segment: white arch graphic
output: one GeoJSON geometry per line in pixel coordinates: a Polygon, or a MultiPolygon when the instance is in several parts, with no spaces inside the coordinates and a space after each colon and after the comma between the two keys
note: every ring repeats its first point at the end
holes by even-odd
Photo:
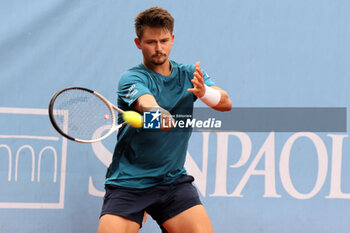
{"type": "MultiPolygon", "coordinates": [[[[13,201],[4,201],[0,200],[0,209],[64,209],[65,200],[66,178],[67,150],[67,138],[57,136],[57,134],[51,135],[6,135],[0,134],[0,139],[21,139],[40,140],[58,142],[56,149],[60,148],[61,152],[56,152],[58,157],[60,157],[57,162],[58,163],[57,178],[59,185],[59,192],[58,199],[53,201],[44,201],[44,200],[36,202],[26,201],[19,201],[21,202],[13,201]]],[[[0,107],[0,114],[8,114],[36,116],[48,116],[47,108],[43,109],[33,108],[14,108],[0,107]]],[[[14,156],[15,154],[13,149],[11,158],[12,162],[11,173],[11,180],[13,180],[12,176],[12,172],[14,172],[16,166],[18,170],[19,156],[21,150],[28,149],[32,154],[32,158],[33,158],[34,150],[27,146],[19,148],[21,149],[17,152],[16,159],[14,156]],[[15,164],[13,163],[15,158],[16,160],[15,164]]],[[[63,116],[63,126],[67,131],[68,127],[68,111],[66,110],[58,112],[55,109],[53,113],[63,116]]],[[[32,160],[32,183],[34,180],[35,169],[36,162],[35,157],[32,160]]],[[[14,174],[18,177],[18,171],[14,174]]],[[[1,146],[7,149],[9,147],[1,146]]],[[[43,151],[42,154],[47,153],[43,151]]]]}
{"type": "Polygon", "coordinates": [[[31,151],[32,159],[32,172],[31,179],[32,183],[34,180],[35,164],[35,153],[33,148],[29,145],[23,145],[23,146],[19,148],[16,154],[16,158],[15,175],[15,181],[17,181],[18,175],[18,165],[19,155],[22,150],[26,148],[30,150],[31,151]]]}
{"type": "Polygon", "coordinates": [[[9,161],[8,178],[8,181],[11,181],[12,165],[12,152],[9,146],[5,144],[1,144],[0,147],[0,148],[4,148],[7,149],[8,153],[9,161]]]}
{"type": "Polygon", "coordinates": [[[46,146],[40,151],[38,161],[38,174],[37,181],[40,182],[41,166],[41,161],[43,154],[44,151],[47,150],[51,150],[53,152],[54,160],[54,173],[53,182],[56,183],[57,177],[57,153],[54,147],[50,146],[46,146]]]}

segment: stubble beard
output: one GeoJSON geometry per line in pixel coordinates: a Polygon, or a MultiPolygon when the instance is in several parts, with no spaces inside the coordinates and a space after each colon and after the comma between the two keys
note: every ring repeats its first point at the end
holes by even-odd
{"type": "Polygon", "coordinates": [[[159,66],[164,64],[168,59],[166,55],[167,54],[162,53],[158,53],[156,54],[155,54],[152,56],[151,63],[156,66],[159,66]],[[165,58],[159,59],[155,58],[158,56],[161,55],[163,57],[165,58]]]}

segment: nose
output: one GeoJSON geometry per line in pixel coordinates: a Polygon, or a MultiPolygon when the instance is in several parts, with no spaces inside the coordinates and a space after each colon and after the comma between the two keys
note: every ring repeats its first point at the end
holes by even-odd
{"type": "Polygon", "coordinates": [[[159,51],[161,51],[161,43],[159,42],[157,42],[155,46],[155,50],[158,52],[159,51]]]}

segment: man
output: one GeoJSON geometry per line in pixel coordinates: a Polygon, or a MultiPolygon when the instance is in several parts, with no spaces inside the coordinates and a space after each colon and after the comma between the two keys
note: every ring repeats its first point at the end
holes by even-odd
{"type": "MultiPolygon", "coordinates": [[[[136,233],[142,225],[142,220],[145,212],[151,215],[157,222],[164,232],[175,233],[200,233],[213,232],[209,218],[199,199],[198,193],[192,183],[194,178],[186,174],[184,167],[186,153],[191,130],[185,130],[176,132],[172,129],[163,126],[160,130],[138,129],[127,126],[118,131],[118,141],[114,152],[113,159],[106,176],[106,192],[99,225],[98,233],[136,233]]],[[[135,20],[136,35],[135,44],[143,53],[143,63],[123,73],[119,82],[118,93],[118,104],[120,108],[127,110],[131,109],[140,112],[158,110],[163,120],[173,120],[171,115],[182,114],[192,114],[194,101],[199,98],[210,107],[222,111],[230,111],[232,103],[226,92],[215,86],[206,73],[200,69],[200,64],[190,65],[184,65],[169,60],[169,56],[174,39],[173,30],[174,19],[166,10],[157,7],[153,7],[139,14],[135,20]]]]}

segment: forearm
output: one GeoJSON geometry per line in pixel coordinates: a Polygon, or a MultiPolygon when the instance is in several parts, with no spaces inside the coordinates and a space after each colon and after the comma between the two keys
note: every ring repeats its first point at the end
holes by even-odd
{"type": "Polygon", "coordinates": [[[154,97],[155,96],[153,96],[149,94],[145,94],[145,95],[140,96],[135,102],[134,106],[136,110],[142,113],[146,111],[151,111],[152,108],[159,107],[159,106],[154,97]]]}
{"type": "Polygon", "coordinates": [[[219,103],[214,106],[210,106],[214,109],[218,111],[230,111],[232,108],[232,103],[227,93],[227,92],[216,86],[212,86],[209,88],[212,88],[220,92],[220,98],[219,103]]]}
{"type": "Polygon", "coordinates": [[[154,97],[155,96],[153,96],[149,94],[145,94],[145,95],[140,96],[135,102],[134,106],[136,110],[142,113],[145,112],[155,112],[159,111],[161,115],[161,130],[168,130],[174,127],[174,120],[171,114],[166,110],[159,106],[154,97]]]}

